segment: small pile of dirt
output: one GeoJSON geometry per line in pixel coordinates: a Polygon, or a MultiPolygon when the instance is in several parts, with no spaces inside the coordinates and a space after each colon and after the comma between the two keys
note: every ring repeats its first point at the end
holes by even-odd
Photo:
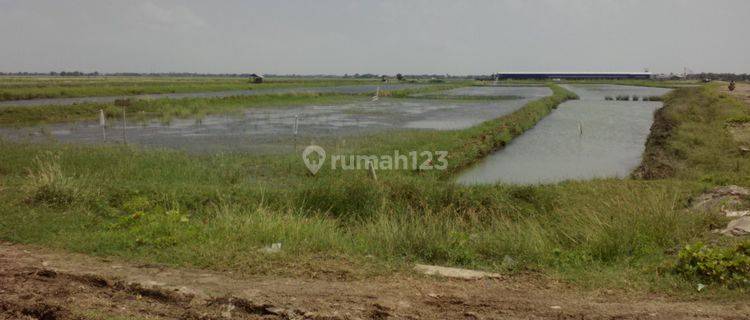
{"type": "Polygon", "coordinates": [[[728,223],[727,228],[715,231],[728,236],[743,236],[750,235],[750,195],[750,189],[734,185],[718,187],[702,194],[694,199],[691,208],[697,211],[709,213],[717,213],[730,218],[734,218],[728,223]]]}
{"type": "Polygon", "coordinates": [[[699,211],[706,212],[721,213],[725,215],[728,213],[743,210],[750,208],[750,189],[734,185],[725,186],[717,187],[696,197],[692,202],[692,209],[699,211]]]}

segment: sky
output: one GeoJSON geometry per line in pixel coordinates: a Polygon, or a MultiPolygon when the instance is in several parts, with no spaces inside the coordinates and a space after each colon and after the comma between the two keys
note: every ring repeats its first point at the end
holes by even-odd
{"type": "Polygon", "coordinates": [[[213,0],[0,0],[0,72],[46,72],[53,71],[245,73],[300,74],[345,74],[364,73],[387,74],[486,74],[505,71],[642,71],[647,68],[656,73],[682,72],[685,67],[695,72],[723,72],[750,73],[750,0],[395,0],[391,1],[323,0],[213,0]]]}

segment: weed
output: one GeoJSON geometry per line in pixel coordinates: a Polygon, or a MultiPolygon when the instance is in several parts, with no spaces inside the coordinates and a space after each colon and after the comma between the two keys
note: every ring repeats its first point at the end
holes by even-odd
{"type": "Polygon", "coordinates": [[[747,241],[730,248],[716,247],[710,247],[700,243],[685,246],[679,253],[677,261],[674,267],[674,271],[679,274],[693,280],[705,282],[705,284],[717,284],[732,287],[746,287],[750,286],[750,242],[747,241]]]}

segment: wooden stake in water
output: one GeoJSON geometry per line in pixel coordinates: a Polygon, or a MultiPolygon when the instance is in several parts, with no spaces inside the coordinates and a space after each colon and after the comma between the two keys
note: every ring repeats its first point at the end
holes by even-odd
{"type": "Polygon", "coordinates": [[[106,117],[104,112],[103,109],[100,109],[99,122],[100,126],[102,127],[103,141],[107,142],[106,141],[106,117]]]}
{"type": "Polygon", "coordinates": [[[127,144],[126,133],[126,110],[124,106],[122,108],[122,120],[123,126],[122,130],[123,138],[123,144],[127,144]]]}
{"type": "MultiPolygon", "coordinates": [[[[297,152],[297,137],[298,131],[299,115],[295,114],[294,118],[293,133],[293,154],[296,158],[297,152]]],[[[292,165],[290,161],[288,167],[288,172],[291,172],[291,167],[292,165]]]]}
{"type": "Polygon", "coordinates": [[[583,135],[583,131],[582,124],[580,121],[578,124],[579,134],[579,136],[582,136],[583,135]]]}
{"type": "Polygon", "coordinates": [[[295,137],[298,133],[299,116],[297,113],[295,116],[294,131],[293,130],[295,137]]]}
{"type": "Polygon", "coordinates": [[[298,132],[299,116],[297,113],[295,116],[294,128],[293,132],[294,136],[294,146],[295,154],[297,151],[297,138],[298,132]]]}
{"type": "Polygon", "coordinates": [[[115,105],[118,106],[122,107],[122,128],[123,140],[123,144],[127,144],[126,133],[126,107],[131,105],[130,104],[130,100],[126,99],[119,99],[115,100],[115,105]]]}

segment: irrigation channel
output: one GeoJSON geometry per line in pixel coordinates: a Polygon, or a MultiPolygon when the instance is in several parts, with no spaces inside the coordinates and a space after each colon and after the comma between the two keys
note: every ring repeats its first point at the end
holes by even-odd
{"type": "MultiPolygon", "coordinates": [[[[432,99],[428,97],[410,98],[381,98],[376,101],[365,100],[343,105],[312,105],[296,107],[248,108],[239,114],[225,115],[212,115],[195,118],[173,119],[166,121],[155,119],[137,122],[130,119],[126,122],[125,133],[128,143],[149,147],[179,149],[193,153],[246,152],[257,154],[290,152],[297,143],[301,145],[327,140],[353,139],[357,136],[379,132],[409,129],[428,129],[445,130],[462,129],[513,112],[532,100],[552,94],[551,90],[544,86],[522,87],[471,87],[463,89],[445,91],[444,96],[501,96],[505,99],[432,99]]],[[[0,128],[0,137],[13,141],[39,142],[56,141],[65,143],[108,144],[121,143],[123,135],[121,119],[108,119],[106,130],[107,140],[98,121],[84,121],[48,124],[17,128],[13,127],[0,128]]],[[[364,90],[361,86],[355,90],[364,90]]]]}
{"type": "Polygon", "coordinates": [[[250,90],[239,90],[208,92],[174,93],[154,94],[150,94],[126,96],[105,96],[62,98],[19,100],[4,101],[0,102],[0,107],[13,106],[63,105],[70,105],[84,103],[111,103],[118,99],[133,99],[142,100],[165,99],[200,98],[217,98],[235,96],[244,96],[293,93],[331,93],[356,94],[374,92],[379,88],[382,90],[396,90],[413,88],[425,85],[417,84],[386,84],[382,85],[348,85],[342,86],[308,87],[270,88],[262,88],[250,90]]]}
{"type": "Polygon", "coordinates": [[[551,183],[569,180],[579,180],[603,177],[626,177],[640,162],[653,119],[653,113],[663,104],[655,101],[643,101],[643,97],[660,96],[669,93],[668,89],[609,85],[564,85],[565,88],[579,94],[580,100],[566,101],[533,128],[514,140],[509,145],[486,158],[460,175],[456,181],[463,184],[488,184],[497,183],[524,184],[551,183]],[[617,101],[618,96],[623,100],[626,95],[629,101],[617,101]],[[639,101],[633,101],[634,95],[639,101]]]}

